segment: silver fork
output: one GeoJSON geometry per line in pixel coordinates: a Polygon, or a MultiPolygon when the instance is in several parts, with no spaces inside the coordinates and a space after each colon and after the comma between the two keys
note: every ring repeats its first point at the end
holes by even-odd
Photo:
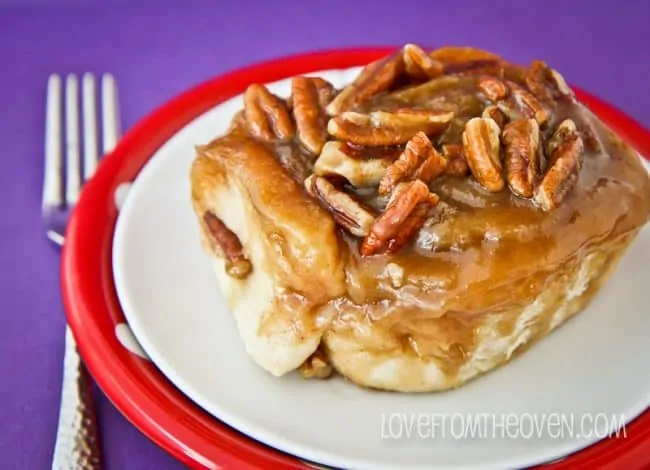
{"type": "MultiPolygon", "coordinates": [[[[96,80],[92,74],[84,74],[81,85],[81,115],[84,126],[80,126],[79,111],[79,79],[74,75],[67,75],[65,82],[65,93],[62,92],[62,79],[57,75],[51,75],[48,80],[47,91],[45,149],[45,165],[42,204],[42,214],[47,237],[58,246],[63,246],[65,229],[71,208],[76,204],[83,184],[91,178],[99,162],[99,150],[97,120],[96,80]],[[83,142],[83,155],[80,149],[83,142]],[[62,105],[62,96],[66,99],[62,105]]],[[[102,469],[99,433],[93,401],[90,376],[80,357],[70,328],[66,325],[64,363],[60,410],[52,467],[56,470],[81,469],[102,469]]],[[[101,81],[101,113],[102,155],[112,150],[119,136],[119,116],[115,80],[110,74],[103,74],[101,81]]]]}

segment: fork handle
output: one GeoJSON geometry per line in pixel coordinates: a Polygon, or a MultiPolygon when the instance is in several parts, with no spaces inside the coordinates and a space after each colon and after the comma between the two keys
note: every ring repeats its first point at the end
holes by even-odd
{"type": "Polygon", "coordinates": [[[52,470],[98,470],[102,469],[101,462],[99,432],[92,397],[91,378],[79,355],[75,341],[69,326],[66,327],[65,351],[61,402],[58,427],[52,466],[52,470]]]}

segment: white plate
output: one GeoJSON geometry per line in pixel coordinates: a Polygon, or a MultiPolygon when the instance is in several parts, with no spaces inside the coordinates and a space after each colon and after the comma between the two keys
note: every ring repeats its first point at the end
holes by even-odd
{"type": "MultiPolygon", "coordinates": [[[[115,281],[120,302],[134,334],[152,360],[179,389],[205,410],[248,436],[299,457],[326,465],[359,469],[429,469],[433,468],[478,469],[528,466],[560,458],[607,436],[605,427],[616,425],[611,416],[632,420],[650,405],[650,312],[645,294],[650,263],[650,229],[646,228],[630,248],[614,276],[585,311],[508,365],[452,392],[422,395],[403,395],[364,390],[338,379],[323,381],[305,381],[295,375],[273,378],[248,359],[217,285],[208,259],[200,247],[198,227],[190,204],[189,169],[196,145],[206,143],[227,127],[234,112],[242,106],[240,96],[213,109],[183,128],[158,151],[139,175],[129,191],[121,211],[115,233],[113,257],[115,281]],[[480,423],[478,435],[462,429],[472,421],[480,423]],[[567,420],[555,426],[555,419],[567,420]],[[574,418],[573,428],[566,423],[574,418]]],[[[320,73],[335,85],[343,85],[358,69],[320,73]]],[[[289,80],[270,85],[271,90],[285,97],[289,92],[289,80]]]]}

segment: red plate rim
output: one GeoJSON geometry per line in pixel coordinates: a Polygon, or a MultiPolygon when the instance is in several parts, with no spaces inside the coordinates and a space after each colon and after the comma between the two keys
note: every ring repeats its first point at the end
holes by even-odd
{"type": "MultiPolygon", "coordinates": [[[[113,280],[111,253],[117,210],[113,199],[118,185],[132,181],[156,150],[182,127],[212,107],[243,92],[250,83],[272,82],[300,74],[364,65],[393,51],[397,47],[363,47],[298,54],[252,65],[204,82],[164,104],[133,127],[122,139],[112,153],[103,159],[95,176],[87,185],[69,222],[61,265],[62,294],[68,321],[77,341],[80,353],[99,386],[121,413],[154,442],[184,463],[194,468],[223,468],[306,469],[311,468],[296,458],[261,444],[220,422],[197,406],[171,384],[152,363],[129,352],[119,343],[114,332],[116,324],[125,322],[117,297],[113,280]]],[[[650,411],[646,411],[627,426],[627,438],[610,438],[544,467],[555,470],[597,466],[601,468],[639,468],[650,464],[647,448],[650,444],[650,411]]],[[[573,86],[578,97],[625,140],[645,156],[650,156],[650,132],[619,110],[588,93],[573,86]]]]}

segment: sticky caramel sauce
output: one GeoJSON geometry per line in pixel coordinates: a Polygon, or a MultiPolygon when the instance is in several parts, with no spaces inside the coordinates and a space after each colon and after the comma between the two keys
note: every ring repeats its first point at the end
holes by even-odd
{"type": "MultiPolygon", "coordinates": [[[[493,194],[485,190],[473,179],[443,176],[429,186],[442,200],[436,212],[411,245],[394,254],[363,258],[358,254],[359,240],[342,234],[348,247],[347,278],[351,300],[358,303],[388,299],[406,305],[388,315],[370,319],[379,327],[407,340],[407,350],[423,357],[442,358],[439,364],[451,367],[460,365],[473,350],[476,331],[493,316],[499,316],[499,333],[505,336],[511,333],[521,310],[532,303],[547,287],[578,266],[589,253],[599,250],[605,253],[628,234],[644,224],[650,212],[650,194],[647,170],[642,166],[636,153],[615,137],[581,105],[570,104],[558,109],[543,133],[543,143],[556,124],[569,117],[580,123],[588,120],[601,144],[599,151],[586,149],[583,166],[575,189],[559,208],[550,212],[541,211],[532,201],[518,197],[508,190],[493,194]],[[385,273],[388,264],[402,267],[403,275],[399,286],[385,273]]],[[[436,143],[460,143],[464,121],[480,114],[483,107],[469,83],[465,88],[432,95],[425,95],[410,106],[442,108],[457,106],[457,117],[436,143]]],[[[406,105],[389,97],[378,100],[374,105],[383,108],[406,105]]],[[[539,320],[548,323],[538,327],[539,334],[547,331],[552,314],[539,320]]],[[[335,325],[340,329],[348,328],[353,335],[352,320],[348,318],[346,324],[335,325]]],[[[359,315],[356,320],[360,325],[370,320],[359,315]]]]}
{"type": "MultiPolygon", "coordinates": [[[[547,290],[560,288],[567,275],[575,270],[589,254],[598,253],[603,265],[615,257],[616,252],[648,219],[650,212],[650,182],[636,152],[623,143],[581,104],[567,102],[557,107],[549,124],[542,129],[542,143],[546,141],[557,124],[566,118],[573,118],[579,126],[589,122],[599,146],[585,145],[584,162],[575,188],[558,209],[545,213],[531,201],[517,197],[508,188],[498,193],[487,192],[470,177],[442,176],[429,186],[442,200],[413,242],[394,254],[363,257],[359,254],[360,239],[339,230],[344,259],[348,294],[329,303],[336,313],[329,327],[338,334],[353,336],[360,347],[379,355],[395,350],[433,360],[451,375],[472,355],[480,329],[496,318],[499,334],[509,336],[521,311],[547,290]]],[[[479,94],[474,76],[445,76],[426,83],[384,94],[365,106],[361,111],[388,110],[403,107],[453,110],[457,114],[447,129],[432,142],[439,148],[441,144],[460,143],[465,121],[480,115],[486,104],[479,94]]],[[[278,160],[297,181],[301,181],[310,173],[313,162],[296,141],[275,147],[278,160]]],[[[375,189],[346,187],[363,202],[380,212],[387,200],[377,197],[375,189]]],[[[548,332],[556,306],[550,305],[533,330],[536,336],[548,332]]]]}

